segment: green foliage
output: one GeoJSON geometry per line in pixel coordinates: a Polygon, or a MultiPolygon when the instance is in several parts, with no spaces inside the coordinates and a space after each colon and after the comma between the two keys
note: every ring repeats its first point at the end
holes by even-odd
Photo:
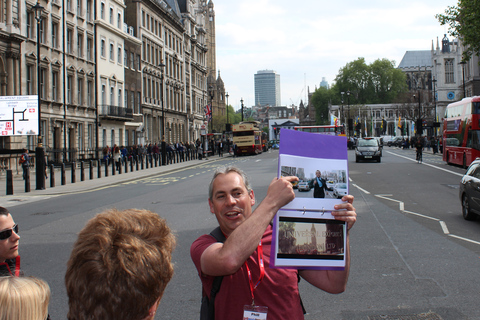
{"type": "Polygon", "coordinates": [[[457,6],[448,6],[444,13],[445,14],[438,14],[435,16],[441,25],[449,25],[449,34],[454,37],[461,39],[461,40],[465,46],[465,50],[463,53],[463,60],[466,61],[470,60],[472,54],[480,55],[480,7],[480,1],[476,0],[458,0],[457,6]]]}
{"type": "Polygon", "coordinates": [[[364,58],[360,58],[352,62],[347,63],[345,67],[341,68],[335,80],[335,84],[329,89],[321,87],[314,92],[310,101],[316,109],[317,118],[316,123],[322,125],[329,124],[330,120],[328,112],[328,108],[330,104],[334,104],[338,105],[342,104],[342,96],[341,92],[344,92],[343,99],[343,105],[374,104],[386,104],[395,102],[401,95],[407,91],[406,77],[404,73],[395,67],[395,62],[387,59],[378,59],[371,64],[367,65],[364,58]],[[346,92],[350,92],[349,96],[346,92]]]}
{"type": "Polygon", "coordinates": [[[350,104],[377,104],[381,103],[385,104],[394,102],[400,94],[407,91],[406,78],[405,74],[400,70],[395,67],[395,62],[387,59],[378,59],[369,65],[367,65],[364,58],[360,58],[352,62],[348,63],[345,67],[341,68],[335,80],[334,89],[336,93],[336,97],[340,97],[340,93],[350,91],[350,97],[344,95],[345,103],[350,102],[350,104]]]}
{"type": "Polygon", "coordinates": [[[330,123],[328,108],[329,108],[329,103],[331,99],[331,90],[321,87],[314,92],[310,101],[316,109],[316,123],[321,125],[325,125],[330,123]]]}

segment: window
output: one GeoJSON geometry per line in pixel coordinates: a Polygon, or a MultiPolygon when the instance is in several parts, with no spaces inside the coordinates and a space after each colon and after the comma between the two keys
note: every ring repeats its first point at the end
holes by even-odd
{"type": "Polygon", "coordinates": [[[87,60],[91,61],[92,59],[93,61],[93,39],[89,37],[87,39],[87,60]]]}
{"type": "Polygon", "coordinates": [[[87,141],[88,145],[88,149],[93,149],[94,129],[93,124],[88,124],[88,136],[87,141]]]}
{"type": "Polygon", "coordinates": [[[78,123],[78,146],[77,144],[78,149],[83,150],[84,148],[84,130],[83,123],[78,123]]]}
{"type": "Polygon", "coordinates": [[[68,75],[67,78],[67,103],[70,104],[72,103],[72,95],[73,77],[72,75],[68,75]]]}
{"type": "Polygon", "coordinates": [[[27,65],[26,70],[26,94],[29,95],[33,95],[33,66],[31,65],[27,65]]]}
{"type": "Polygon", "coordinates": [[[77,47],[78,52],[78,54],[77,52],[78,57],[83,58],[83,34],[79,33],[78,33],[77,37],[77,41],[78,49],[77,47]]]}
{"type": "Polygon", "coordinates": [[[87,10],[87,21],[92,21],[92,0],[87,0],[86,8],[87,10]]]}
{"type": "Polygon", "coordinates": [[[30,11],[27,11],[26,18],[26,34],[27,38],[33,39],[33,35],[34,13],[30,11]]]}
{"type": "Polygon", "coordinates": [[[58,71],[53,71],[52,74],[52,99],[53,101],[57,101],[58,97],[58,83],[59,75],[58,71]]]}
{"type": "Polygon", "coordinates": [[[82,0],[77,0],[77,15],[82,17],[83,16],[82,7],[82,0]]]}
{"type": "Polygon", "coordinates": [[[67,5],[67,11],[72,11],[72,0],[67,0],[66,7],[67,5]]]}
{"type": "Polygon", "coordinates": [[[117,63],[120,64],[122,63],[122,48],[120,45],[117,49],[117,63]]]}
{"type": "Polygon", "coordinates": [[[109,57],[111,61],[114,61],[114,44],[112,43],[110,43],[110,49],[109,53],[110,51],[109,57]]]}
{"type": "Polygon", "coordinates": [[[78,105],[82,105],[83,103],[83,79],[79,78],[77,81],[77,103],[78,105]]]}
{"type": "Polygon", "coordinates": [[[127,67],[128,67],[128,60],[127,62],[128,57],[128,53],[126,49],[124,51],[124,66],[127,67]]]}
{"type": "Polygon", "coordinates": [[[123,99],[122,94],[122,89],[119,89],[118,92],[118,106],[121,107],[122,107],[123,100],[122,97],[123,99]]]}
{"type": "Polygon", "coordinates": [[[102,93],[101,91],[102,97],[102,105],[104,105],[105,107],[106,103],[106,85],[104,84],[102,84],[102,93]]]}
{"type": "Polygon", "coordinates": [[[112,105],[112,107],[115,103],[114,93],[114,89],[113,85],[110,89],[110,105],[112,105]]]}
{"type": "Polygon", "coordinates": [[[46,97],[46,74],[47,70],[43,68],[41,68],[40,71],[40,98],[45,99],[46,97]]]}
{"type": "Polygon", "coordinates": [[[137,55],[137,70],[140,71],[141,69],[141,59],[140,55],[137,55]]]}
{"type": "Polygon", "coordinates": [[[101,6],[100,13],[101,19],[105,20],[105,3],[103,2],[102,1],[101,6]]]}
{"type": "Polygon", "coordinates": [[[445,83],[453,83],[455,82],[454,77],[454,69],[453,64],[454,66],[453,59],[445,59],[445,83]]]}
{"type": "Polygon", "coordinates": [[[58,22],[52,22],[52,47],[54,48],[58,48],[58,30],[59,26],[58,22]]]}
{"type": "Polygon", "coordinates": [[[130,67],[133,71],[135,68],[135,56],[133,52],[131,52],[130,55],[130,67]]]}
{"type": "Polygon", "coordinates": [[[113,20],[115,18],[113,17],[114,13],[113,7],[110,7],[109,14],[109,18],[110,24],[114,25],[113,24],[113,20]]]}
{"type": "Polygon", "coordinates": [[[101,57],[105,58],[105,50],[106,48],[105,49],[106,42],[105,44],[105,39],[101,39],[101,46],[100,51],[101,57]]]}
{"type": "Polygon", "coordinates": [[[72,53],[73,41],[73,30],[71,29],[67,29],[67,45],[66,49],[67,53],[72,53]]]}
{"type": "Polygon", "coordinates": [[[40,43],[45,43],[45,24],[48,22],[44,19],[46,18],[43,18],[38,25],[39,29],[40,37],[40,43]]]}
{"type": "Polygon", "coordinates": [[[93,82],[90,80],[88,80],[87,83],[87,105],[88,107],[92,107],[93,105],[93,82]]]}
{"type": "Polygon", "coordinates": [[[128,95],[129,95],[127,90],[125,90],[124,103],[125,108],[128,108],[129,107],[128,102],[128,95]]]}
{"type": "Polygon", "coordinates": [[[121,17],[121,13],[118,13],[117,18],[117,26],[120,30],[121,28],[121,19],[122,21],[121,17]]]}
{"type": "Polygon", "coordinates": [[[141,93],[139,92],[137,92],[137,100],[135,106],[135,113],[137,113],[137,114],[141,112],[140,108],[141,104],[141,93]]]}

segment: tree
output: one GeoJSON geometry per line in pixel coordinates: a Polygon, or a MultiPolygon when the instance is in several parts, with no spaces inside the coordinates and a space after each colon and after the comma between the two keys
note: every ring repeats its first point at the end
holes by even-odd
{"type": "Polygon", "coordinates": [[[321,125],[325,125],[330,123],[329,112],[329,106],[331,99],[331,90],[324,87],[320,87],[313,93],[310,103],[315,107],[316,113],[316,123],[321,125]]]}
{"type": "Polygon", "coordinates": [[[341,68],[335,80],[336,82],[332,89],[335,91],[335,95],[339,100],[340,92],[351,92],[349,99],[350,104],[367,104],[390,103],[394,102],[401,93],[407,91],[406,78],[405,74],[400,70],[395,67],[395,62],[387,59],[378,59],[371,64],[367,65],[364,58],[360,58],[352,62],[349,62],[345,67],[341,68]]]}
{"type": "Polygon", "coordinates": [[[435,16],[441,25],[449,25],[449,34],[452,36],[461,40],[465,47],[465,51],[463,53],[463,60],[468,62],[473,54],[480,55],[480,7],[480,0],[458,0],[457,6],[448,6],[444,14],[438,14],[435,16]]]}

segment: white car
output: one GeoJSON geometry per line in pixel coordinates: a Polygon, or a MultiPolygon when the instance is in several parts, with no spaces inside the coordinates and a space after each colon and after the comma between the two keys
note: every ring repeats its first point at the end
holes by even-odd
{"type": "Polygon", "coordinates": [[[336,198],[340,199],[344,196],[347,195],[347,184],[345,183],[338,183],[334,186],[333,191],[333,193],[336,198]]]}
{"type": "Polygon", "coordinates": [[[298,184],[298,191],[310,191],[310,186],[308,182],[303,181],[298,184]]]}

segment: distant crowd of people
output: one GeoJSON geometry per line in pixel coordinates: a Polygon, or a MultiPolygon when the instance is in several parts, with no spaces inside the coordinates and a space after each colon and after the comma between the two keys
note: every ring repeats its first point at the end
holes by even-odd
{"type": "Polygon", "coordinates": [[[426,148],[429,152],[431,148],[434,155],[435,154],[439,152],[443,152],[442,140],[441,137],[432,137],[422,136],[420,137],[414,137],[406,138],[402,139],[401,146],[404,149],[409,149],[410,147],[414,148],[413,147],[417,148],[417,145],[420,144],[422,145],[422,148],[426,148]]]}

